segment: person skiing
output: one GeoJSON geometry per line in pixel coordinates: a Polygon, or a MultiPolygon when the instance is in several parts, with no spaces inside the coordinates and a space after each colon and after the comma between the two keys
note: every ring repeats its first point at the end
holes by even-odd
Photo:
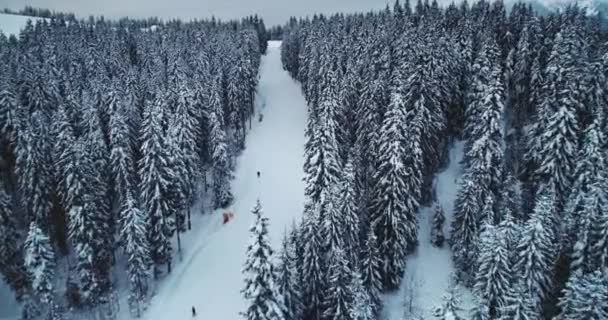
{"type": "Polygon", "coordinates": [[[257,171],[257,177],[260,178],[260,171],[257,171]]]}
{"type": "Polygon", "coordinates": [[[196,317],[196,310],[194,306],[192,306],[192,317],[196,317]]]}

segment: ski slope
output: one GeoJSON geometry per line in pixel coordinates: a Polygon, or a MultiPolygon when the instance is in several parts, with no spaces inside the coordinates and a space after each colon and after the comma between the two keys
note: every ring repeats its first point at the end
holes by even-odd
{"type": "MultiPolygon", "coordinates": [[[[11,35],[18,37],[20,32],[26,25],[28,20],[32,20],[33,25],[39,20],[48,20],[43,18],[19,15],[0,13],[0,32],[4,33],[7,37],[11,35]]],[[[2,8],[0,5],[0,9],[2,8]]]]}
{"type": "MultiPolygon", "coordinates": [[[[416,252],[407,257],[406,269],[400,289],[394,293],[386,294],[384,298],[383,319],[390,320],[415,319],[433,319],[433,309],[442,304],[442,297],[446,292],[450,280],[450,276],[453,271],[453,263],[447,241],[442,248],[436,248],[430,242],[430,234],[434,208],[422,207],[419,212],[419,244],[416,252]]],[[[445,219],[443,231],[445,236],[449,238],[449,227],[451,223],[453,210],[458,188],[458,180],[462,173],[460,161],[462,160],[464,143],[460,141],[456,141],[451,148],[449,154],[449,164],[447,168],[436,176],[434,183],[438,202],[444,207],[445,219]]],[[[463,302],[471,299],[465,289],[460,289],[464,296],[463,302]]]]}
{"type": "Polygon", "coordinates": [[[196,308],[199,319],[212,319],[233,320],[242,319],[238,312],[245,311],[246,305],[240,292],[245,282],[241,272],[250,235],[248,230],[253,221],[252,209],[257,198],[261,199],[263,209],[270,222],[269,230],[273,248],[278,250],[285,227],[290,225],[303,211],[304,198],[303,165],[305,123],[307,118],[307,106],[299,87],[282,68],[280,57],[280,42],[270,42],[267,54],[262,59],[256,109],[264,115],[263,122],[258,122],[256,118],[247,137],[246,148],[237,161],[236,177],[232,184],[235,202],[228,210],[235,213],[235,219],[226,225],[221,225],[221,211],[215,212],[208,221],[199,224],[201,229],[194,229],[190,232],[197,235],[185,241],[183,262],[177,261],[174,271],[159,285],[158,290],[143,318],[147,320],[170,320],[192,319],[191,306],[196,308]],[[261,171],[261,178],[257,178],[256,171],[261,171]]]}

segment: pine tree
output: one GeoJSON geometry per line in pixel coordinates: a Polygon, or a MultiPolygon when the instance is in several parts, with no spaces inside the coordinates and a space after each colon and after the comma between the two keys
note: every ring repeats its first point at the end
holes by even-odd
{"type": "Polygon", "coordinates": [[[27,238],[24,244],[25,254],[24,264],[30,278],[33,291],[38,299],[47,307],[52,303],[55,288],[54,284],[55,278],[55,270],[56,262],[52,244],[48,236],[39,228],[35,222],[31,222],[27,238]]]}
{"type": "MultiPolygon", "coordinates": [[[[417,223],[416,212],[417,208],[411,205],[417,201],[411,199],[410,190],[407,186],[407,180],[411,175],[410,168],[404,166],[403,162],[406,152],[404,145],[405,138],[401,129],[405,122],[404,110],[396,103],[392,103],[381,128],[381,138],[378,163],[378,172],[374,179],[377,183],[374,189],[374,197],[370,211],[374,231],[378,239],[380,256],[382,261],[381,274],[384,288],[390,290],[398,288],[405,266],[405,257],[409,250],[413,249],[417,242],[417,223]]],[[[392,100],[399,100],[399,97],[393,97],[392,100]]]]}
{"type": "Polygon", "coordinates": [[[120,234],[124,252],[127,257],[127,269],[130,287],[130,292],[128,300],[131,314],[135,317],[140,317],[145,306],[148,290],[149,267],[150,263],[149,258],[149,250],[147,233],[147,220],[144,213],[138,208],[134,199],[128,190],[120,211],[121,227],[120,234]]]}
{"type": "MultiPolygon", "coordinates": [[[[167,264],[167,271],[171,272],[172,248],[170,240],[175,230],[175,223],[173,214],[170,210],[171,206],[171,201],[169,193],[169,183],[174,175],[169,166],[170,160],[167,153],[166,144],[163,138],[163,130],[162,126],[163,118],[163,102],[159,96],[154,104],[147,106],[144,116],[141,152],[143,157],[140,161],[139,168],[141,179],[142,205],[148,217],[150,225],[148,232],[148,239],[150,246],[151,261],[155,264],[167,264]]],[[[156,278],[159,272],[155,266],[154,274],[156,278]]]]}
{"type": "Polygon", "coordinates": [[[573,273],[565,286],[563,298],[562,296],[558,304],[561,310],[556,319],[571,320],[587,319],[591,320],[608,318],[608,287],[605,276],[599,271],[591,273],[585,274],[578,272],[573,273]]]}
{"type": "Polygon", "coordinates": [[[538,198],[536,204],[533,214],[523,227],[521,237],[515,250],[519,255],[513,271],[523,278],[526,291],[532,298],[535,307],[539,307],[544,298],[546,297],[552,287],[553,281],[552,277],[557,255],[556,241],[556,237],[552,223],[552,217],[555,209],[554,205],[555,197],[551,188],[545,188],[538,198]]]}
{"type": "Polygon", "coordinates": [[[285,319],[300,319],[303,306],[301,303],[301,285],[300,285],[296,252],[295,231],[293,229],[289,236],[286,233],[283,238],[281,254],[279,259],[280,263],[278,267],[277,283],[278,289],[283,298],[283,304],[285,307],[284,313],[285,319]]]}
{"type": "Polygon", "coordinates": [[[46,116],[41,112],[35,112],[24,122],[28,125],[20,129],[16,147],[16,156],[15,173],[17,173],[19,189],[21,193],[21,198],[28,217],[28,221],[37,221],[40,227],[46,229],[51,207],[50,190],[51,192],[50,159],[51,146],[48,140],[49,135],[46,129],[48,126],[46,116]]]}
{"type": "Polygon", "coordinates": [[[358,201],[356,189],[356,178],[354,170],[352,156],[347,162],[343,170],[343,177],[342,177],[338,196],[335,200],[337,204],[341,219],[343,219],[342,226],[344,249],[346,255],[350,262],[351,267],[358,263],[360,234],[359,225],[360,227],[358,201]]]}
{"type": "Polygon", "coordinates": [[[2,138],[3,142],[14,147],[17,137],[17,131],[19,126],[18,109],[18,102],[15,96],[14,88],[9,81],[3,79],[0,83],[0,135],[2,138]]]}
{"type": "Polygon", "coordinates": [[[352,277],[351,290],[353,293],[353,309],[351,313],[351,319],[356,320],[371,320],[375,319],[374,308],[370,295],[366,289],[363,283],[362,278],[360,273],[354,272],[352,277]]]}
{"type": "Polygon", "coordinates": [[[452,249],[454,262],[457,269],[457,275],[466,282],[473,280],[468,276],[472,273],[475,260],[475,246],[479,229],[478,220],[478,213],[481,208],[479,204],[481,191],[479,187],[475,182],[470,175],[465,174],[461,179],[461,183],[456,200],[454,214],[451,226],[450,244],[452,249]]]}
{"type": "Polygon", "coordinates": [[[486,225],[479,239],[479,254],[477,260],[477,269],[475,276],[474,290],[479,299],[479,303],[487,309],[489,317],[496,318],[499,313],[499,309],[506,304],[507,289],[509,289],[511,280],[511,271],[509,257],[509,250],[507,246],[506,235],[500,231],[500,229],[492,225],[486,225]]]}
{"type": "Polygon", "coordinates": [[[583,45],[573,27],[568,27],[556,35],[553,48],[547,64],[546,77],[542,90],[542,95],[540,99],[538,122],[534,124],[533,131],[529,145],[527,158],[536,166],[535,175],[540,183],[547,183],[556,185],[557,210],[560,211],[565,202],[570,190],[575,167],[575,156],[578,149],[578,136],[580,128],[580,121],[579,116],[583,108],[583,99],[579,84],[581,80],[581,63],[585,56],[582,50],[583,45]]]}
{"type": "Polygon", "coordinates": [[[381,298],[382,282],[380,270],[382,262],[379,254],[376,236],[371,228],[363,245],[361,263],[361,276],[364,288],[369,296],[370,304],[374,315],[378,314],[382,304],[381,298]]]}
{"type": "Polygon", "coordinates": [[[303,319],[318,320],[322,319],[323,301],[323,294],[326,282],[325,273],[325,255],[323,251],[323,240],[321,237],[321,224],[318,209],[314,208],[304,219],[300,241],[304,241],[302,262],[301,281],[302,285],[303,319]]]}
{"type": "Polygon", "coordinates": [[[221,110],[220,89],[217,83],[213,84],[210,103],[211,112],[209,117],[210,152],[213,163],[213,168],[214,184],[213,188],[214,194],[214,207],[217,208],[227,207],[232,202],[233,198],[230,188],[230,181],[231,177],[230,168],[230,162],[225,130],[223,124],[223,116],[221,110]]]}
{"type": "Polygon", "coordinates": [[[438,247],[442,247],[445,239],[443,231],[443,225],[445,221],[445,217],[443,211],[443,207],[439,203],[435,203],[433,212],[434,212],[433,216],[431,234],[431,241],[434,246],[438,247]]]}
{"type": "Polygon", "coordinates": [[[528,291],[524,282],[526,281],[522,279],[517,282],[508,290],[505,304],[500,311],[500,317],[497,319],[504,320],[530,320],[539,319],[540,317],[539,307],[536,300],[528,291]]]}
{"type": "Polygon", "coordinates": [[[117,199],[120,203],[124,203],[127,192],[134,188],[137,184],[135,173],[136,169],[133,146],[135,145],[134,141],[135,137],[132,136],[133,131],[128,125],[126,112],[117,109],[110,117],[110,157],[111,169],[113,177],[113,184],[117,195],[117,199]]]}
{"type": "Polygon", "coordinates": [[[10,196],[5,190],[4,186],[0,183],[0,271],[6,282],[13,290],[18,301],[22,300],[29,286],[27,272],[24,267],[23,258],[19,246],[19,241],[18,230],[13,220],[13,215],[14,205],[10,196]]]}
{"type": "Polygon", "coordinates": [[[352,315],[355,310],[354,293],[352,290],[352,270],[348,267],[349,262],[347,256],[341,248],[337,247],[333,247],[329,255],[330,257],[327,278],[327,288],[324,297],[324,307],[323,318],[334,320],[353,320],[352,315]]]}
{"type": "Polygon", "coordinates": [[[243,315],[247,320],[284,319],[283,310],[282,299],[275,286],[274,279],[274,272],[272,262],[273,251],[270,247],[268,233],[268,219],[264,217],[260,201],[258,200],[252,212],[255,216],[255,221],[253,225],[250,229],[251,235],[251,242],[247,249],[247,256],[243,271],[245,275],[245,286],[242,291],[244,298],[248,301],[249,305],[243,315]]]}

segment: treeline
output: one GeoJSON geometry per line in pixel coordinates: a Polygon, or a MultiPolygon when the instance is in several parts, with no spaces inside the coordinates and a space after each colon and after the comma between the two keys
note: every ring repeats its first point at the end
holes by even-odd
{"type": "MultiPolygon", "coordinates": [[[[379,12],[290,20],[283,31],[282,61],[285,69],[298,81],[309,104],[305,169],[307,201],[303,219],[286,238],[279,281],[287,302],[288,319],[377,319],[381,308],[380,292],[396,290],[401,284],[408,255],[416,250],[418,238],[418,213],[420,206],[431,204],[436,196],[431,179],[447,163],[447,150],[454,139],[465,140],[463,171],[448,238],[459,282],[473,289],[478,303],[471,316],[475,319],[535,319],[557,317],[561,319],[605,319],[608,315],[608,209],[606,199],[606,124],[608,59],[607,34],[600,29],[600,17],[588,16],[574,5],[562,13],[539,17],[528,4],[516,3],[508,13],[502,1],[481,1],[469,6],[467,1],[441,9],[436,1],[419,1],[411,8],[409,1],[379,12]]],[[[441,319],[460,319],[456,297],[450,296],[436,315],[441,319]]],[[[432,232],[433,243],[441,245],[443,217],[441,207],[437,207],[432,232]]]]}
{"type": "Polygon", "coordinates": [[[169,273],[175,252],[180,250],[180,234],[190,229],[190,206],[200,197],[211,198],[215,208],[228,206],[232,200],[230,183],[235,157],[244,147],[244,141],[254,109],[254,97],[261,54],[267,49],[264,22],[254,16],[239,21],[224,22],[208,21],[158,23],[156,28],[141,29],[136,24],[119,26],[101,19],[85,21],[52,19],[27,25],[18,38],[0,35],[0,208],[0,272],[23,306],[22,319],[38,318],[61,319],[69,309],[89,319],[111,319],[115,317],[118,300],[113,274],[126,274],[129,286],[128,302],[132,316],[140,317],[153,286],[149,276],[160,277],[162,264],[169,273]],[[115,270],[118,261],[125,261],[125,270],[115,270]]]}

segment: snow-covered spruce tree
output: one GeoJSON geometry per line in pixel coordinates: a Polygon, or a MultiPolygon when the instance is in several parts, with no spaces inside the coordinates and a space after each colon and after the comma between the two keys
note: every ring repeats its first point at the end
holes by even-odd
{"type": "Polygon", "coordinates": [[[500,317],[497,319],[504,320],[532,320],[541,318],[539,308],[536,304],[537,301],[532,296],[526,289],[525,280],[521,279],[515,283],[508,289],[505,305],[500,310],[500,317]]]}
{"type": "Polygon", "coordinates": [[[457,269],[457,274],[460,279],[470,284],[472,280],[470,275],[472,274],[475,260],[476,243],[479,229],[478,218],[480,207],[481,191],[479,186],[471,175],[465,174],[461,179],[458,194],[456,199],[453,219],[451,224],[450,239],[450,244],[452,249],[454,262],[457,269]]]}
{"type": "Polygon", "coordinates": [[[570,277],[564,290],[564,294],[560,299],[558,305],[561,310],[560,314],[555,318],[561,320],[596,320],[608,318],[608,285],[606,280],[606,276],[599,271],[590,273],[574,272],[570,277]]]}
{"type": "Polygon", "coordinates": [[[110,116],[110,168],[112,172],[114,192],[117,196],[117,200],[120,204],[126,201],[127,192],[130,191],[138,185],[135,174],[136,168],[133,145],[135,145],[134,140],[133,131],[128,122],[127,113],[120,109],[113,112],[110,116]]]}
{"type": "Polygon", "coordinates": [[[591,192],[593,194],[597,194],[595,203],[590,201],[589,208],[587,214],[591,214],[590,242],[587,251],[591,253],[590,256],[591,264],[589,270],[601,270],[606,274],[608,270],[608,199],[606,196],[605,191],[608,186],[608,181],[603,176],[601,181],[593,185],[591,192]]]}
{"type": "Polygon", "coordinates": [[[127,257],[127,268],[130,292],[128,300],[129,304],[129,310],[134,317],[140,317],[144,309],[149,287],[148,286],[149,276],[150,256],[147,232],[148,228],[148,221],[144,212],[139,209],[133,195],[128,189],[123,198],[120,214],[121,225],[120,234],[120,239],[124,252],[127,257]]]}
{"type": "MultiPolygon", "coordinates": [[[[406,154],[405,146],[405,139],[402,128],[405,124],[405,110],[397,103],[391,103],[390,108],[387,113],[381,129],[380,152],[377,162],[378,171],[374,179],[377,183],[374,189],[374,197],[371,204],[370,213],[373,228],[378,240],[380,257],[382,262],[381,275],[384,289],[392,290],[398,287],[405,268],[407,250],[414,247],[417,241],[417,227],[416,208],[407,205],[416,202],[411,200],[410,190],[407,186],[407,180],[411,175],[410,169],[403,164],[403,160],[406,154]]],[[[392,100],[400,100],[400,96],[394,96],[392,100]]]]}
{"type": "Polygon", "coordinates": [[[442,206],[438,202],[433,205],[433,216],[431,234],[431,242],[434,246],[438,247],[442,247],[445,239],[443,230],[443,226],[445,221],[444,211],[442,206]]]}
{"type": "Polygon", "coordinates": [[[468,129],[464,132],[468,132],[465,155],[465,170],[473,175],[477,176],[478,181],[482,183],[480,187],[483,191],[483,200],[487,197],[488,192],[492,193],[494,199],[499,199],[504,155],[503,144],[503,120],[502,116],[504,111],[504,86],[502,81],[500,65],[496,58],[498,49],[494,41],[488,41],[483,47],[476,61],[479,68],[475,70],[476,80],[473,93],[469,97],[469,104],[466,108],[472,110],[467,113],[468,129]]]}
{"type": "Polygon", "coordinates": [[[55,138],[52,153],[54,161],[53,166],[53,170],[55,181],[59,184],[57,192],[58,192],[64,207],[68,209],[70,205],[68,197],[68,181],[74,162],[73,147],[76,137],[71,123],[68,117],[65,104],[60,104],[53,118],[53,126],[52,131],[55,138]]]}
{"type": "Polygon", "coordinates": [[[370,229],[366,238],[363,244],[360,267],[361,265],[361,276],[364,288],[369,296],[370,304],[374,315],[378,315],[382,305],[381,296],[380,296],[382,288],[382,280],[380,270],[382,263],[375,234],[372,228],[370,229]]]}
{"type": "Polygon", "coordinates": [[[324,239],[321,238],[321,231],[322,227],[318,209],[313,206],[311,210],[304,218],[302,225],[301,237],[300,241],[304,241],[302,263],[301,279],[302,291],[303,319],[318,320],[322,319],[323,305],[323,294],[326,284],[325,264],[324,239]]]}
{"type": "Polygon", "coordinates": [[[83,136],[83,153],[82,157],[85,180],[83,184],[84,188],[84,195],[82,208],[93,221],[95,230],[85,230],[81,231],[89,234],[93,248],[94,258],[92,265],[97,278],[100,297],[104,297],[99,301],[93,303],[105,303],[107,296],[111,290],[111,268],[114,263],[115,238],[114,237],[116,224],[111,208],[112,195],[109,188],[111,175],[109,168],[109,150],[106,144],[99,117],[94,109],[85,110],[83,125],[85,132],[83,136]]]}
{"type": "Polygon", "coordinates": [[[18,102],[15,95],[14,87],[8,80],[2,79],[0,82],[0,135],[3,142],[6,143],[14,148],[17,137],[17,132],[19,125],[18,123],[19,119],[17,114],[18,110],[18,102]]]}
{"type": "Polygon", "coordinates": [[[360,226],[358,201],[357,192],[357,184],[352,157],[349,157],[345,166],[342,171],[342,175],[339,192],[335,200],[342,220],[344,249],[350,264],[351,268],[359,263],[360,244],[360,226]]]}
{"type": "Polygon", "coordinates": [[[536,205],[530,218],[523,227],[520,239],[514,251],[518,252],[518,257],[513,272],[523,279],[526,292],[532,300],[535,308],[539,311],[543,301],[552,287],[553,283],[553,272],[557,257],[557,238],[555,234],[552,215],[555,215],[555,196],[552,187],[546,187],[538,197],[536,201],[536,205]]]}
{"type": "Polygon", "coordinates": [[[374,311],[374,306],[369,293],[368,292],[363,283],[361,275],[359,272],[354,272],[352,276],[351,289],[352,294],[353,292],[353,309],[351,313],[351,319],[358,320],[371,320],[376,319],[374,311]]]}
{"type": "Polygon", "coordinates": [[[44,305],[46,310],[53,304],[53,296],[55,288],[55,272],[56,262],[52,244],[50,239],[38,225],[36,222],[31,222],[28,235],[24,244],[25,255],[24,264],[31,282],[34,297],[44,305]]]}
{"type": "Polygon", "coordinates": [[[171,272],[172,248],[170,240],[175,230],[175,223],[173,214],[170,210],[171,206],[171,201],[168,188],[174,174],[169,166],[170,161],[166,146],[162,124],[164,115],[162,94],[151,104],[147,106],[144,114],[143,123],[141,152],[143,156],[139,164],[139,170],[141,178],[142,206],[149,220],[148,239],[150,246],[151,261],[155,264],[154,273],[155,279],[159,272],[156,265],[167,264],[167,272],[171,272]]]}
{"type": "Polygon", "coordinates": [[[247,249],[247,256],[243,271],[245,275],[245,286],[242,292],[244,297],[248,302],[248,307],[246,311],[242,313],[245,319],[250,320],[279,320],[284,319],[284,305],[282,305],[283,300],[275,284],[274,277],[274,271],[272,261],[273,250],[270,246],[268,232],[268,219],[264,217],[261,205],[258,199],[252,212],[255,216],[255,221],[253,225],[250,229],[251,235],[251,241],[247,249]]]}
{"type": "Polygon", "coordinates": [[[281,254],[280,254],[276,280],[278,289],[283,299],[284,311],[285,319],[300,319],[302,314],[302,308],[300,276],[298,269],[296,250],[296,245],[292,236],[294,231],[292,230],[289,235],[285,234],[283,238],[281,254]]]}
{"type": "Polygon", "coordinates": [[[209,103],[210,103],[209,125],[210,145],[210,152],[213,164],[213,171],[214,183],[213,187],[214,199],[214,207],[219,208],[226,207],[232,202],[233,198],[230,188],[230,178],[231,180],[230,163],[226,134],[223,122],[223,116],[221,110],[222,107],[220,93],[220,87],[217,80],[213,84],[209,103]]]}
{"type": "Polygon", "coordinates": [[[352,316],[355,311],[355,307],[354,294],[352,284],[352,271],[349,266],[348,258],[343,250],[338,247],[333,247],[328,256],[332,258],[328,260],[329,264],[327,274],[327,287],[324,296],[323,307],[324,305],[323,319],[334,320],[353,320],[352,316]]]}
{"type": "Polygon", "coordinates": [[[520,238],[521,230],[521,226],[515,219],[511,213],[509,209],[504,209],[503,220],[498,224],[497,229],[500,233],[504,235],[506,244],[506,248],[508,255],[509,265],[512,270],[518,254],[515,250],[516,245],[520,238]]]}
{"type": "Polygon", "coordinates": [[[3,277],[5,281],[10,287],[14,291],[17,301],[21,301],[29,287],[29,283],[23,261],[23,257],[19,243],[18,229],[14,222],[13,214],[14,204],[10,196],[5,190],[4,183],[0,183],[0,273],[3,277]]]}
{"type": "Polygon", "coordinates": [[[598,172],[598,176],[594,177],[595,181],[586,186],[586,190],[581,196],[581,200],[577,209],[576,215],[569,220],[575,223],[574,227],[577,231],[574,235],[574,241],[570,250],[570,271],[574,272],[578,271],[587,273],[597,270],[603,270],[606,266],[606,257],[608,253],[606,246],[607,241],[605,228],[606,224],[606,220],[605,216],[608,209],[608,200],[605,194],[606,182],[605,177],[603,172],[598,172]]]}
{"type": "Polygon", "coordinates": [[[449,285],[448,289],[446,293],[443,297],[443,302],[442,306],[435,308],[434,312],[434,316],[439,320],[461,320],[465,319],[459,314],[463,311],[461,305],[461,298],[456,286],[456,282],[453,278],[449,285]]]}
{"type": "Polygon", "coordinates": [[[590,205],[588,201],[594,201],[597,205],[601,205],[597,197],[603,196],[603,193],[591,191],[592,186],[603,183],[605,179],[605,174],[606,162],[602,146],[605,142],[604,135],[601,128],[604,116],[602,110],[597,110],[595,113],[596,118],[585,131],[585,135],[576,165],[573,187],[565,207],[564,223],[567,236],[564,241],[568,251],[576,240],[578,235],[583,232],[581,222],[596,215],[596,212],[586,211],[589,209],[596,210],[601,208],[585,208],[590,205]]]}
{"type": "Polygon", "coordinates": [[[527,157],[535,168],[534,174],[537,180],[537,184],[544,183],[555,184],[558,214],[562,215],[561,209],[569,194],[573,177],[578,146],[580,126],[580,114],[583,110],[583,95],[580,86],[582,82],[581,66],[586,56],[583,51],[583,45],[575,27],[569,26],[555,36],[553,48],[547,64],[545,79],[540,100],[538,120],[533,126],[528,147],[527,157]]]}
{"type": "Polygon", "coordinates": [[[16,153],[15,172],[18,178],[19,189],[24,208],[27,215],[27,221],[37,221],[40,225],[40,227],[45,229],[49,228],[48,221],[51,208],[51,164],[50,160],[51,145],[49,141],[48,122],[46,115],[39,111],[35,111],[25,122],[19,133],[16,146],[16,153]]]}
{"type": "Polygon", "coordinates": [[[79,294],[84,305],[95,306],[102,290],[102,282],[96,270],[96,262],[101,249],[101,243],[108,240],[100,236],[100,228],[96,203],[95,192],[91,192],[97,178],[93,175],[95,171],[85,139],[80,137],[73,145],[74,164],[68,184],[68,199],[70,205],[68,213],[68,235],[75,248],[75,252],[77,259],[76,269],[78,273],[79,294]]]}
{"type": "MultiPolygon", "coordinates": [[[[305,163],[305,177],[306,185],[305,194],[312,203],[321,204],[331,199],[335,193],[339,182],[341,165],[340,161],[339,150],[336,138],[336,126],[337,128],[336,115],[338,104],[337,97],[332,94],[320,101],[318,108],[318,116],[313,126],[311,134],[309,147],[306,151],[307,163],[305,163]]],[[[321,219],[326,213],[325,208],[321,208],[321,219]]]]}
{"type": "Polygon", "coordinates": [[[501,222],[505,218],[507,210],[516,221],[523,221],[527,220],[527,217],[523,211],[522,202],[521,187],[521,183],[509,172],[507,171],[505,180],[503,184],[503,188],[502,194],[500,198],[499,207],[503,211],[497,216],[501,217],[501,222]]]}
{"type": "Polygon", "coordinates": [[[509,257],[509,253],[505,234],[501,232],[499,228],[489,224],[483,227],[484,231],[480,235],[478,247],[477,268],[475,274],[474,288],[475,293],[479,300],[478,302],[487,309],[489,318],[498,318],[500,308],[506,304],[507,289],[509,289],[512,278],[509,257]]]}

